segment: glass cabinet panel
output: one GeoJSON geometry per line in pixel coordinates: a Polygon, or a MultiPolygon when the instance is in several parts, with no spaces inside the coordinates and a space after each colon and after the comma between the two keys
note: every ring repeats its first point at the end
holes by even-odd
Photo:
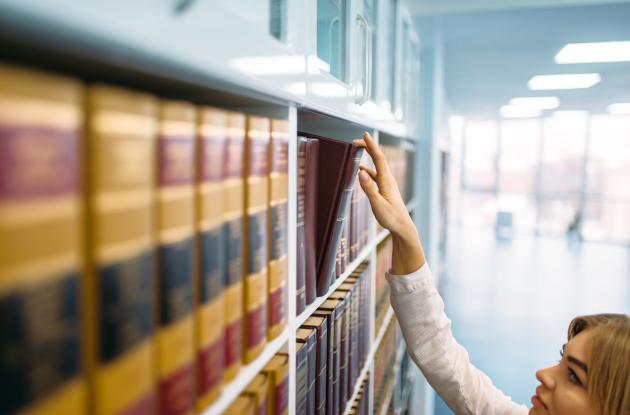
{"type": "Polygon", "coordinates": [[[348,81],[347,60],[347,14],[348,9],[347,0],[317,0],[317,56],[329,66],[325,69],[339,80],[348,81]]]}

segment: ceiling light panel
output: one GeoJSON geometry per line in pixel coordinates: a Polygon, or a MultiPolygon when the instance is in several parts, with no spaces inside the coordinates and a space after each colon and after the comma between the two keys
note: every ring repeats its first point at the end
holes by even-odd
{"type": "Polygon", "coordinates": [[[509,105],[505,105],[500,108],[500,113],[503,118],[532,118],[539,117],[543,111],[539,109],[522,107],[509,105]]]}
{"type": "Polygon", "coordinates": [[[545,110],[549,110],[554,109],[558,107],[560,103],[559,99],[556,97],[518,97],[510,100],[509,104],[512,106],[517,106],[538,109],[545,110]]]}
{"type": "Polygon", "coordinates": [[[608,112],[612,114],[630,114],[630,103],[616,103],[608,106],[608,112]]]}
{"type": "Polygon", "coordinates": [[[589,88],[601,81],[601,76],[597,73],[585,73],[583,74],[570,74],[548,75],[541,75],[535,76],[528,81],[528,88],[531,90],[556,90],[589,88]]]}
{"type": "Polygon", "coordinates": [[[613,42],[579,43],[566,44],[556,55],[555,62],[559,64],[587,63],[610,62],[619,62],[630,61],[630,41],[617,41],[613,42]]]}

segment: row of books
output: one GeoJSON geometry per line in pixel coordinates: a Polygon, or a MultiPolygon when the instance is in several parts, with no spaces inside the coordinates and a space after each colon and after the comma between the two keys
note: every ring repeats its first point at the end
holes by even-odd
{"type": "Polygon", "coordinates": [[[241,365],[257,358],[268,340],[280,335],[286,323],[288,154],[288,122],[157,98],[149,94],[106,85],[87,85],[75,79],[6,64],[0,64],[0,390],[0,414],[29,409],[36,413],[93,414],[151,413],[180,414],[204,409],[219,395],[221,383],[234,379],[241,365]]]}
{"type": "Polygon", "coordinates": [[[377,246],[376,257],[375,284],[375,323],[376,331],[378,332],[388,311],[390,304],[390,289],[384,275],[389,271],[392,265],[392,240],[390,235],[377,246]]]}
{"type": "Polygon", "coordinates": [[[288,414],[288,380],[289,358],[287,353],[277,353],[270,361],[261,372],[252,381],[228,408],[225,412],[226,415],[258,415],[262,414],[279,415],[284,415],[288,414]]]}
{"type": "Polygon", "coordinates": [[[397,344],[396,327],[398,323],[395,319],[391,319],[384,336],[375,354],[374,363],[374,414],[381,414],[386,409],[385,406],[389,402],[386,402],[387,395],[396,380],[394,376],[394,367],[396,358],[397,344]]]}
{"type": "Polygon", "coordinates": [[[382,144],[380,146],[388,162],[389,168],[399,187],[403,200],[408,201],[412,191],[409,188],[408,178],[410,178],[409,169],[413,164],[413,147],[404,143],[398,146],[382,144]]]}
{"type": "Polygon", "coordinates": [[[370,384],[370,380],[367,376],[362,382],[356,397],[350,404],[350,409],[348,413],[350,415],[369,415],[369,402],[370,384]]]}
{"type": "Polygon", "coordinates": [[[370,279],[368,265],[364,263],[321,305],[297,332],[296,371],[297,375],[296,396],[296,414],[307,415],[338,415],[343,413],[351,397],[370,348],[369,328],[370,298],[370,279]]]}
{"type": "Polygon", "coordinates": [[[367,203],[356,184],[357,172],[364,151],[350,143],[304,133],[298,133],[297,222],[297,267],[296,312],[300,313],[319,296],[327,294],[330,286],[350,259],[367,242],[368,214],[367,203]]]}

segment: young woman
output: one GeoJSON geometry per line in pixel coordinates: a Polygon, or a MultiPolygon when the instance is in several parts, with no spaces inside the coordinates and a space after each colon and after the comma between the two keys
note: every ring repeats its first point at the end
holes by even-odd
{"type": "MultiPolygon", "coordinates": [[[[391,231],[393,244],[392,267],[386,277],[391,287],[391,302],[403,332],[409,353],[431,385],[456,414],[488,414],[525,415],[529,409],[515,403],[495,387],[487,376],[470,363],[466,350],[455,341],[450,330],[450,320],[446,317],[442,300],[432,283],[431,273],[425,259],[417,230],[411,219],[382,153],[366,132],[362,140],[355,140],[354,144],[365,148],[374,161],[375,170],[361,166],[359,173],[360,184],[370,200],[373,213],[380,224],[391,231]]],[[[537,372],[536,377],[540,383],[531,400],[533,406],[528,414],[575,415],[630,415],[630,316],[609,314],[580,317],[573,320],[569,326],[567,342],[562,348],[560,361],[555,365],[537,372]]]]}

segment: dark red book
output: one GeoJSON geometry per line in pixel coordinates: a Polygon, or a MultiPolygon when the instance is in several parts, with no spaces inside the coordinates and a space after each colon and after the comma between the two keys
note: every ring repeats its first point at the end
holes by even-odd
{"type": "Polygon", "coordinates": [[[305,256],[304,260],[305,272],[305,301],[307,305],[312,303],[316,299],[317,293],[316,289],[317,283],[317,225],[316,221],[310,218],[317,218],[318,204],[318,190],[319,144],[319,139],[309,138],[306,147],[305,170],[306,183],[305,184],[305,202],[304,211],[305,215],[304,232],[304,238],[305,256]]]}
{"type": "Polygon", "coordinates": [[[297,268],[296,275],[296,313],[299,314],[304,310],[306,303],[305,295],[306,261],[305,232],[305,203],[306,193],[305,189],[306,183],[306,152],[308,139],[304,137],[298,137],[298,166],[297,189],[297,199],[296,250],[296,264],[297,268]]]}
{"type": "Polygon", "coordinates": [[[327,408],[326,402],[327,396],[327,373],[328,351],[329,344],[328,341],[328,326],[326,317],[313,316],[306,320],[302,327],[315,330],[316,334],[315,344],[315,352],[316,356],[315,363],[315,383],[314,414],[319,415],[325,415],[327,408]]]}
{"type": "Polygon", "coordinates": [[[345,219],[347,215],[354,182],[363,152],[363,149],[346,142],[331,139],[317,136],[307,135],[311,138],[317,138],[319,143],[317,198],[317,219],[306,216],[306,221],[317,220],[317,295],[325,295],[335,275],[336,254],[338,249],[345,219]]]}
{"type": "Polygon", "coordinates": [[[322,317],[326,318],[328,336],[327,347],[327,369],[326,392],[326,415],[334,415],[338,406],[338,390],[335,394],[335,381],[338,377],[339,360],[338,351],[338,345],[339,333],[336,327],[336,300],[327,300],[320,308],[313,313],[313,316],[322,317]]]}

